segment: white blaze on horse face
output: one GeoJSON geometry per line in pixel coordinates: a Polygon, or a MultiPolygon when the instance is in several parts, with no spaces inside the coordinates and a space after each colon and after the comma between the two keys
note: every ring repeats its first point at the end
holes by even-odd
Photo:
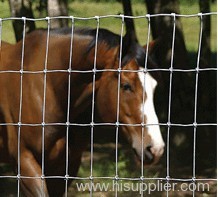
{"type": "MultiPolygon", "coordinates": [[[[144,102],[141,107],[141,111],[146,118],[146,124],[151,124],[151,126],[148,126],[147,132],[148,130],[148,135],[150,135],[151,139],[151,143],[150,145],[152,146],[151,150],[153,154],[158,155],[162,155],[164,146],[165,145],[162,137],[159,125],[158,126],[159,122],[155,111],[153,99],[154,91],[157,85],[157,81],[148,73],[144,74],[144,72],[139,72],[138,75],[144,89],[144,93],[145,92],[147,96],[144,102]]],[[[149,145],[145,145],[143,146],[147,146],[149,145]]]]}

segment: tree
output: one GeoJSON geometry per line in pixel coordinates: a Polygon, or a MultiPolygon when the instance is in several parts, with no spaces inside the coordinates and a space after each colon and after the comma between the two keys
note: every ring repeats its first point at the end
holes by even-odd
{"type": "MultiPolygon", "coordinates": [[[[160,65],[165,68],[169,68],[171,57],[172,40],[173,30],[173,17],[165,16],[161,17],[155,17],[151,18],[151,27],[153,39],[155,39],[159,38],[159,47],[158,47],[156,52],[157,60],[161,60],[160,65]]],[[[174,68],[186,68],[188,65],[188,57],[186,48],[182,29],[182,25],[179,18],[176,18],[175,44],[174,53],[174,68]]],[[[173,13],[179,13],[179,5],[178,0],[145,0],[146,6],[147,6],[147,10],[149,14],[155,14],[164,13],[168,14],[173,13]]]]}
{"type": "MultiPolygon", "coordinates": [[[[42,11],[42,9],[46,8],[47,10],[47,15],[51,17],[58,16],[66,16],[68,15],[68,11],[67,7],[68,3],[68,0],[50,0],[46,1],[44,0],[40,0],[36,2],[40,5],[37,7],[40,14],[42,11]]],[[[9,0],[10,8],[12,17],[21,17],[34,18],[34,16],[32,8],[32,1],[30,0],[9,0]]],[[[16,40],[17,41],[21,40],[23,37],[23,32],[24,22],[21,20],[14,20],[13,22],[13,26],[15,34],[16,40]]],[[[58,28],[62,27],[67,26],[69,20],[65,19],[52,19],[51,22],[51,27],[54,28],[58,28]]],[[[26,33],[28,33],[34,30],[35,30],[36,26],[34,21],[26,20],[26,30],[25,28],[26,33]]]]}
{"type": "MultiPolygon", "coordinates": [[[[201,66],[209,66],[211,62],[211,47],[210,43],[211,39],[211,16],[209,15],[202,17],[203,26],[202,37],[201,57],[201,66]]],[[[208,0],[199,0],[199,5],[201,14],[202,13],[209,13],[210,11],[210,1],[208,0]]]]}
{"type": "MultiPolygon", "coordinates": [[[[27,0],[9,0],[10,8],[11,12],[11,16],[14,17],[22,17],[24,16],[30,18],[34,18],[32,9],[32,5],[31,1],[27,0]]],[[[19,20],[14,20],[13,22],[13,26],[15,33],[16,41],[18,41],[22,39],[23,35],[23,21],[19,20]]],[[[34,30],[35,29],[35,25],[34,21],[28,21],[27,19],[26,24],[26,33],[28,33],[34,30]]]]}
{"type": "MultiPolygon", "coordinates": [[[[125,19],[126,31],[127,33],[130,37],[132,41],[134,41],[138,42],[138,41],[135,28],[134,24],[133,19],[129,19],[127,18],[125,19]]],[[[130,0],[122,0],[123,9],[124,11],[124,15],[129,16],[133,16],[131,3],[130,0]]]]}
{"type": "MultiPolygon", "coordinates": [[[[57,16],[68,16],[68,1],[66,0],[48,0],[47,6],[47,10],[48,16],[52,17],[57,16]]],[[[59,28],[61,27],[68,26],[68,20],[66,19],[54,19],[52,20],[51,21],[51,27],[54,28],[59,28]]]]}

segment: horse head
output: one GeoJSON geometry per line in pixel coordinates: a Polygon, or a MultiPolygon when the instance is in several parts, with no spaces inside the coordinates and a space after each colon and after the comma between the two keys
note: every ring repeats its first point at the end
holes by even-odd
{"type": "MultiPolygon", "coordinates": [[[[103,122],[115,123],[118,122],[123,133],[132,146],[136,154],[141,159],[142,157],[145,164],[149,164],[156,163],[164,152],[164,142],[160,130],[157,114],[156,114],[153,100],[155,89],[157,85],[157,82],[148,71],[147,73],[145,67],[146,53],[146,49],[142,47],[136,42],[130,42],[128,35],[123,38],[122,56],[120,62],[120,52],[119,41],[116,47],[113,47],[104,52],[101,58],[105,59],[106,64],[103,69],[108,68],[110,69],[107,71],[101,72],[100,77],[95,81],[94,88],[96,92],[95,101],[97,109],[97,113],[103,122]]],[[[78,99],[75,106],[81,109],[84,106],[90,105],[91,98],[93,93],[93,83],[91,82],[84,90],[78,99]]],[[[149,54],[147,58],[147,66],[157,67],[151,59],[149,54]]],[[[104,51],[101,47],[106,45],[99,45],[100,51],[104,51]]],[[[154,43],[152,43],[150,48],[154,48],[154,43]]]]}
{"type": "MultiPolygon", "coordinates": [[[[156,86],[157,86],[157,82],[144,68],[146,54],[144,49],[136,43],[132,47],[128,46],[128,49],[123,49],[121,70],[116,72],[104,72],[100,80],[99,81],[96,102],[99,114],[104,122],[115,122],[119,121],[120,127],[124,135],[132,146],[132,147],[139,159],[143,159],[144,164],[151,164],[156,163],[163,154],[165,145],[161,133],[157,115],[155,111],[154,103],[153,99],[156,86]],[[117,113],[119,113],[119,117],[117,121],[117,113]]],[[[119,57],[114,64],[114,68],[119,68],[119,57]]],[[[148,58],[148,65],[152,66],[153,62],[148,58]]]]}

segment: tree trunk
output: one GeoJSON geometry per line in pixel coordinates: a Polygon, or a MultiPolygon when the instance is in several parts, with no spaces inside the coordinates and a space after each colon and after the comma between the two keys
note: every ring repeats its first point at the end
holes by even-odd
{"type": "MultiPolygon", "coordinates": [[[[157,16],[155,17],[151,17],[151,27],[152,35],[153,39],[157,39],[157,44],[155,51],[155,56],[160,68],[169,69],[171,65],[172,45],[173,34],[174,20],[172,16],[157,16]]],[[[186,85],[190,80],[187,75],[185,75],[180,72],[176,72],[173,76],[172,87],[171,92],[172,96],[171,105],[170,121],[175,122],[185,122],[191,118],[193,113],[186,113],[191,109],[187,109],[190,105],[190,96],[186,96],[190,94],[190,89],[186,85]],[[178,116],[178,112],[181,114],[178,116]]],[[[189,64],[188,61],[188,54],[186,50],[182,29],[182,26],[179,18],[176,18],[174,50],[173,68],[188,69],[189,64]]],[[[157,14],[164,13],[168,14],[173,13],[179,13],[179,7],[178,0],[145,0],[147,8],[149,14],[157,14]]],[[[157,103],[161,103],[158,109],[160,114],[166,114],[167,108],[162,103],[169,103],[169,85],[170,79],[169,74],[162,73],[162,77],[163,81],[162,86],[158,89],[160,97],[157,103]]],[[[183,138],[191,144],[191,142],[187,140],[191,139],[190,132],[181,132],[181,128],[172,128],[173,132],[171,132],[170,138],[173,139],[170,146],[174,149],[177,148],[177,151],[185,151],[190,150],[191,146],[183,150],[183,143],[179,144],[175,139],[183,138]]],[[[168,117],[165,115],[161,121],[166,121],[168,117]]],[[[172,152],[174,159],[178,156],[172,152]]]]}
{"type": "Polygon", "coordinates": [[[39,17],[42,18],[43,16],[43,11],[46,10],[47,12],[47,0],[39,0],[39,4],[36,8],[39,13],[39,17]]]}
{"type": "MultiPolygon", "coordinates": [[[[9,0],[10,8],[11,12],[11,16],[14,17],[22,17],[24,16],[28,18],[34,18],[32,10],[32,5],[31,1],[27,0],[9,0]]],[[[14,20],[13,22],[13,26],[15,33],[16,41],[18,41],[22,39],[23,35],[23,30],[24,24],[22,20],[14,20]]],[[[26,33],[28,33],[32,31],[36,28],[35,25],[34,21],[26,21],[26,33]]]]}
{"type": "MultiPolygon", "coordinates": [[[[198,92],[199,97],[198,100],[198,111],[199,115],[198,120],[206,122],[216,122],[217,120],[217,72],[203,72],[200,76],[198,92]]],[[[211,45],[211,15],[202,16],[203,23],[202,36],[201,48],[200,61],[200,68],[211,67],[215,66],[211,64],[212,60],[211,45]]],[[[214,129],[215,133],[211,128],[206,127],[204,131],[200,133],[198,138],[202,141],[199,143],[205,144],[205,135],[209,143],[208,150],[215,150],[213,155],[216,155],[216,149],[217,141],[216,143],[217,135],[215,127],[214,129]]],[[[210,0],[199,0],[200,12],[205,13],[210,12],[210,0]]],[[[203,157],[208,156],[208,153],[203,146],[199,146],[199,150],[203,152],[203,157]]],[[[210,155],[209,159],[212,160],[212,158],[210,155]]]]}
{"type": "MultiPolygon", "coordinates": [[[[200,59],[201,57],[201,61],[200,63],[202,67],[207,67],[210,65],[211,61],[211,46],[210,42],[211,38],[211,16],[209,15],[207,16],[203,16],[202,21],[203,19],[203,28],[202,39],[201,54],[200,59]]],[[[205,13],[211,12],[210,11],[210,1],[208,0],[199,0],[200,12],[205,13]]]]}
{"type": "MultiPolygon", "coordinates": [[[[59,16],[68,16],[67,0],[48,0],[47,10],[48,12],[48,16],[52,17],[59,16]]],[[[68,26],[68,20],[66,19],[52,19],[51,22],[51,27],[54,28],[59,28],[61,27],[68,26]]]]}
{"type": "MultiPolygon", "coordinates": [[[[173,32],[173,18],[168,16],[162,16],[160,17],[152,17],[151,20],[151,27],[153,39],[159,39],[159,47],[157,48],[156,55],[159,65],[164,68],[170,68],[172,42],[173,32]]],[[[184,39],[181,22],[180,22],[179,18],[176,18],[176,28],[175,37],[174,60],[174,68],[187,68],[188,66],[188,58],[187,51],[185,45],[184,39]]],[[[170,13],[179,13],[179,5],[177,0],[145,0],[145,1],[147,8],[149,14],[170,13]]]]}
{"type": "MultiPolygon", "coordinates": [[[[136,34],[136,32],[134,24],[133,19],[131,19],[125,18],[126,32],[130,37],[132,41],[134,41],[138,42],[136,34]]],[[[124,11],[124,15],[129,16],[133,16],[131,4],[130,0],[122,0],[123,9],[124,11]]]]}

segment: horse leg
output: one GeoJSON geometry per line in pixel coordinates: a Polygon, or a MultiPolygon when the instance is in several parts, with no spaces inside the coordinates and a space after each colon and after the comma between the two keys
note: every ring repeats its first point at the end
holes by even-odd
{"type": "Polygon", "coordinates": [[[65,179],[61,178],[57,179],[59,178],[55,179],[57,178],[51,178],[53,179],[48,179],[47,182],[47,184],[49,196],[54,197],[52,196],[58,197],[62,197],[65,191],[65,181],[66,183],[65,179]]]}
{"type": "MultiPolygon", "coordinates": [[[[63,178],[51,178],[46,180],[49,196],[62,197],[65,191],[65,179],[63,178]]],[[[49,166],[46,166],[47,169],[47,167],[49,168],[49,172],[46,172],[48,176],[64,176],[65,174],[65,157],[64,159],[65,154],[63,154],[63,157],[60,157],[59,160],[54,163],[51,164],[54,164],[48,167],[49,166]]]]}
{"type": "MultiPolygon", "coordinates": [[[[86,149],[88,145],[90,140],[90,136],[89,134],[90,128],[84,128],[78,127],[74,129],[74,131],[71,130],[69,141],[69,171],[68,173],[70,177],[74,177],[77,176],[81,162],[82,155],[83,153],[86,149]]],[[[70,179],[68,181],[68,189],[74,180],[76,183],[76,180],[70,179]]],[[[70,193],[69,195],[71,195],[70,193]]]]}
{"type": "MultiPolygon", "coordinates": [[[[69,176],[76,176],[81,162],[81,158],[83,150],[82,148],[81,150],[81,144],[74,144],[73,147],[70,143],[69,145],[69,155],[68,172],[69,176]]],[[[62,178],[56,179],[48,179],[47,181],[47,185],[49,196],[62,197],[65,191],[66,184],[66,180],[62,178]]],[[[65,161],[66,161],[65,154],[63,154],[63,157],[58,159],[60,160],[56,163],[55,162],[56,170],[52,170],[50,173],[48,172],[49,175],[56,175],[65,176],[66,172],[65,170],[66,166],[65,161]]],[[[68,186],[72,183],[72,179],[69,179],[67,182],[67,186],[68,186]]],[[[50,171],[52,167],[50,165],[50,171]]]]}
{"type": "MultiPolygon", "coordinates": [[[[73,145],[69,144],[69,154],[68,173],[70,177],[75,176],[76,176],[81,162],[82,153],[84,149],[88,143],[85,143],[83,147],[82,145],[77,143],[72,146],[73,145]]],[[[56,178],[52,179],[47,179],[47,182],[46,180],[49,196],[62,197],[65,191],[66,184],[66,180],[62,178],[56,178]]],[[[53,169],[53,170],[47,173],[50,175],[56,175],[65,176],[66,172],[65,170],[66,166],[65,162],[66,160],[65,155],[64,153],[62,158],[61,159],[60,157],[56,164],[55,162],[56,169],[54,169],[50,165],[50,170],[53,169]]],[[[72,182],[72,179],[67,180],[67,184],[69,187],[72,182]]]]}
{"type": "MultiPolygon", "coordinates": [[[[22,190],[25,196],[31,197],[44,196],[49,196],[48,194],[47,187],[45,181],[44,181],[39,178],[21,178],[21,180],[20,182],[22,190]]],[[[21,170],[21,176],[32,177],[40,177],[42,172],[41,167],[38,163],[33,155],[29,150],[26,149],[21,152],[20,160],[21,170]]]]}

